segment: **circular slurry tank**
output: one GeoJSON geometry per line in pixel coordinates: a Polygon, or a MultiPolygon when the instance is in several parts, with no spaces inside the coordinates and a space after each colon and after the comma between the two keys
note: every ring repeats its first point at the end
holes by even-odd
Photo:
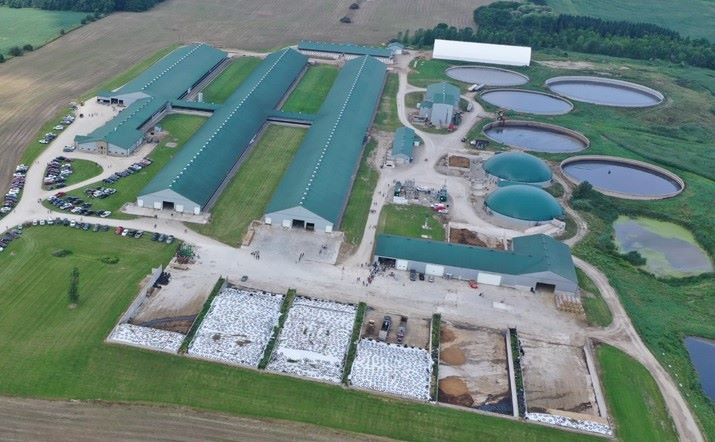
{"type": "Polygon", "coordinates": [[[575,131],[559,126],[536,122],[513,120],[508,120],[504,122],[493,122],[486,125],[483,130],[484,134],[491,139],[514,148],[547,153],[565,153],[576,152],[586,149],[589,145],[589,140],[583,135],[575,131]]]}
{"type": "Polygon", "coordinates": [[[573,100],[600,105],[618,107],[648,107],[660,104],[664,99],[663,94],[653,89],[635,83],[619,80],[599,77],[585,76],[563,76],[549,79],[545,83],[550,90],[560,95],[573,100]]]}
{"type": "Polygon", "coordinates": [[[527,76],[517,72],[500,68],[481,66],[455,66],[445,70],[446,75],[453,79],[466,83],[490,86],[516,86],[525,84],[530,80],[527,76]]]}
{"type": "Polygon", "coordinates": [[[574,106],[567,100],[557,96],[541,92],[518,89],[492,89],[481,94],[482,98],[489,103],[499,107],[509,109],[517,112],[546,115],[558,115],[568,113],[574,106]]]}
{"type": "Polygon", "coordinates": [[[562,207],[554,197],[542,189],[534,186],[521,184],[515,184],[499,188],[488,195],[485,201],[486,206],[493,212],[511,220],[532,224],[536,224],[549,221],[563,217],[564,213],[562,207]]]}
{"type": "Polygon", "coordinates": [[[660,199],[672,197],[680,193],[685,188],[685,183],[681,178],[665,169],[648,163],[624,158],[605,156],[576,156],[564,160],[561,164],[561,168],[568,179],[575,183],[587,181],[597,190],[607,195],[627,199],[660,199]]]}

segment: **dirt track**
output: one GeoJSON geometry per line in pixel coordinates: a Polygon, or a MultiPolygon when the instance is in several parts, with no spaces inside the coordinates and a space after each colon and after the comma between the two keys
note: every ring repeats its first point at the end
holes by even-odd
{"type": "Polygon", "coordinates": [[[294,43],[301,39],[351,40],[360,43],[380,43],[407,29],[433,26],[440,21],[464,27],[471,21],[472,11],[480,3],[456,2],[449,0],[377,0],[364,3],[353,24],[344,25],[337,22],[348,10],[351,0],[324,2],[301,0],[290,2],[290,8],[281,0],[170,0],[159,4],[151,10],[143,13],[117,13],[75,31],[38,50],[0,65],[0,192],[4,192],[22,151],[44,122],[70,101],[160,49],[176,42],[205,41],[220,47],[251,49],[270,49],[294,43]]]}
{"type": "Polygon", "coordinates": [[[0,397],[0,433],[5,441],[25,440],[42,441],[80,441],[111,440],[134,441],[157,440],[178,441],[213,440],[245,440],[267,442],[291,440],[331,441],[338,440],[373,441],[385,439],[338,431],[311,425],[280,421],[258,420],[176,408],[100,403],[37,400],[0,397]]]}

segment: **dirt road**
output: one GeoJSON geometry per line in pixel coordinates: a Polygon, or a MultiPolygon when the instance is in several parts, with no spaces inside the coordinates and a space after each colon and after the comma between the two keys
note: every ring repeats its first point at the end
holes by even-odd
{"type": "Polygon", "coordinates": [[[294,0],[288,8],[282,0],[169,0],[156,5],[152,10],[141,13],[116,13],[76,30],[38,50],[0,65],[0,192],[5,193],[12,172],[27,144],[45,122],[70,101],[160,49],[177,42],[204,41],[222,47],[249,49],[271,49],[294,44],[301,39],[351,40],[357,43],[381,43],[403,30],[430,27],[442,21],[457,26],[467,26],[476,3],[445,0],[377,0],[364,3],[353,24],[340,24],[338,19],[346,13],[352,0],[325,2],[294,0]]]}
{"type": "Polygon", "coordinates": [[[386,439],[338,431],[316,426],[284,421],[251,419],[170,407],[159,407],[91,402],[51,401],[0,397],[0,433],[5,441],[80,441],[111,440],[134,441],[159,440],[172,441],[221,440],[246,440],[263,442],[284,441],[332,441],[336,440],[375,441],[386,439]]]}

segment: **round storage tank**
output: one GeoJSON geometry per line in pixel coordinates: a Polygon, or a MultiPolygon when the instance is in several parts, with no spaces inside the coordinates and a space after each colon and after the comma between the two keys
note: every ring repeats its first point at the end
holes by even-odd
{"type": "Polygon", "coordinates": [[[487,198],[485,204],[491,211],[506,218],[524,223],[533,224],[550,221],[554,219],[558,219],[563,217],[564,213],[563,209],[557,200],[551,195],[540,188],[528,185],[520,185],[519,184],[502,187],[491,193],[487,198]]]}
{"type": "Polygon", "coordinates": [[[493,176],[500,180],[509,181],[515,183],[548,186],[552,178],[552,172],[545,162],[535,156],[522,152],[506,152],[495,155],[484,163],[484,169],[488,174],[493,176]]]}

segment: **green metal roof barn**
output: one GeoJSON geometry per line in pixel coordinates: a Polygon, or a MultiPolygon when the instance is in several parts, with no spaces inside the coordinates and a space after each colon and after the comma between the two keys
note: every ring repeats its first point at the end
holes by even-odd
{"type": "Polygon", "coordinates": [[[504,216],[518,220],[538,222],[561,218],[564,214],[563,209],[554,197],[542,189],[533,186],[517,184],[499,188],[490,194],[486,200],[486,206],[493,211],[504,216]]]}
{"type": "Polygon", "coordinates": [[[487,173],[500,179],[516,183],[535,184],[541,184],[550,182],[552,178],[552,171],[544,161],[532,155],[522,152],[503,152],[495,155],[484,163],[484,169],[487,173]]]}

